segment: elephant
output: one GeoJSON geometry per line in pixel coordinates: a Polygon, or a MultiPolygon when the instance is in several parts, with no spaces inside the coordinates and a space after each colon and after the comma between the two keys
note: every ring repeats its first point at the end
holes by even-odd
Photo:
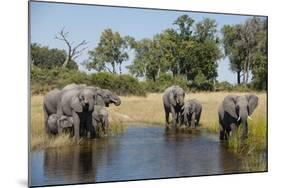
{"type": "Polygon", "coordinates": [[[183,107],[182,108],[181,124],[184,124],[186,127],[187,125],[190,127],[194,128],[198,126],[199,124],[200,119],[202,110],[202,105],[199,101],[195,99],[192,99],[185,102],[183,107]]]}
{"type": "Polygon", "coordinates": [[[102,89],[98,87],[92,86],[88,86],[85,84],[77,84],[73,83],[65,86],[62,90],[77,89],[87,88],[90,89],[100,97],[98,98],[96,104],[99,105],[109,107],[109,105],[112,103],[116,105],[114,106],[119,106],[121,103],[121,99],[115,94],[109,90],[107,89],[102,89]]]}
{"type": "Polygon", "coordinates": [[[62,116],[55,114],[51,114],[53,115],[50,115],[47,121],[48,127],[50,131],[50,133],[55,134],[61,134],[64,129],[68,129],[73,127],[73,118],[71,117],[66,116],[62,116]]]}
{"type": "Polygon", "coordinates": [[[166,123],[165,125],[167,130],[168,128],[169,130],[169,113],[173,114],[172,115],[172,117],[173,127],[176,128],[178,123],[179,123],[181,114],[181,109],[184,104],[185,93],[183,89],[180,87],[176,85],[170,87],[165,90],[163,96],[162,96],[164,107],[166,123]]]}
{"type": "Polygon", "coordinates": [[[248,124],[247,119],[251,119],[251,117],[250,117],[258,105],[258,98],[256,95],[252,94],[249,94],[241,96],[233,95],[229,95],[225,97],[222,103],[219,107],[218,112],[220,128],[220,137],[219,135],[220,140],[227,140],[229,137],[230,132],[235,133],[238,127],[242,124],[242,133],[241,138],[243,139],[247,138],[248,134],[248,124]]]}
{"type": "Polygon", "coordinates": [[[78,84],[73,83],[69,84],[62,88],[62,90],[67,90],[77,88],[75,89],[80,88],[80,89],[85,87],[88,85],[84,84],[78,84]]]}
{"type": "Polygon", "coordinates": [[[76,88],[61,90],[56,89],[49,92],[45,95],[43,104],[45,123],[46,130],[49,132],[47,124],[48,116],[52,114],[71,116],[73,117],[74,135],[76,139],[80,139],[80,122],[81,124],[81,129],[86,128],[87,132],[91,132],[92,126],[87,122],[91,121],[91,114],[94,108],[95,100],[96,93],[92,90],[86,87],[76,88]]]}
{"type": "Polygon", "coordinates": [[[93,112],[92,113],[92,124],[96,133],[97,133],[98,126],[101,125],[101,127],[105,135],[107,133],[109,125],[108,114],[108,112],[104,106],[96,105],[95,104],[95,108],[93,112]]]}
{"type": "Polygon", "coordinates": [[[51,114],[56,114],[57,110],[57,106],[58,100],[59,99],[61,94],[61,90],[57,89],[53,89],[46,94],[43,99],[43,105],[44,119],[45,131],[48,133],[50,133],[49,127],[47,122],[51,114]]]}

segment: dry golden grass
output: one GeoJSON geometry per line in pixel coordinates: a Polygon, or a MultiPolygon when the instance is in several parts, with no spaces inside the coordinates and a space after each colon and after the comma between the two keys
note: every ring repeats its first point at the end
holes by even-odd
{"type": "MultiPolygon", "coordinates": [[[[118,127],[119,124],[134,122],[164,125],[164,112],[162,100],[162,94],[151,93],[144,97],[129,96],[127,97],[121,97],[122,102],[120,106],[111,105],[109,109],[109,117],[111,128],[117,132],[124,129],[124,127],[118,127]]],[[[44,132],[42,104],[43,96],[37,95],[39,96],[32,96],[31,103],[31,149],[46,147],[53,147],[71,144],[73,144],[73,139],[66,135],[62,135],[55,137],[50,137],[44,132]]],[[[207,130],[214,132],[218,132],[218,117],[217,110],[219,105],[225,96],[230,93],[222,92],[218,92],[208,93],[202,92],[200,93],[191,93],[186,95],[186,100],[194,98],[198,99],[203,104],[203,109],[200,122],[201,126],[207,130]]],[[[253,134],[259,138],[262,138],[262,141],[265,142],[266,130],[266,121],[267,117],[266,106],[267,99],[266,98],[266,93],[256,93],[259,98],[259,105],[252,116],[253,120],[250,124],[250,134],[253,134]],[[259,126],[254,126],[256,124],[259,126]]],[[[235,94],[241,95],[245,93],[232,93],[235,94]]]]}
{"type": "MultiPolygon", "coordinates": [[[[148,97],[139,97],[133,96],[125,97],[121,97],[122,103],[119,107],[111,107],[109,112],[113,112],[114,116],[120,115],[126,117],[125,121],[132,122],[139,122],[157,124],[164,125],[164,112],[162,98],[162,94],[151,93],[146,96],[148,97]]],[[[186,100],[196,98],[202,103],[203,107],[200,123],[203,127],[213,129],[217,129],[218,119],[218,115],[217,111],[218,107],[225,96],[229,94],[225,92],[218,92],[208,93],[203,92],[199,93],[191,93],[186,95],[186,100]]],[[[259,98],[259,104],[252,117],[254,121],[258,119],[262,119],[266,121],[266,93],[255,93],[259,98]]],[[[235,94],[242,95],[246,93],[232,93],[235,94]]]]}

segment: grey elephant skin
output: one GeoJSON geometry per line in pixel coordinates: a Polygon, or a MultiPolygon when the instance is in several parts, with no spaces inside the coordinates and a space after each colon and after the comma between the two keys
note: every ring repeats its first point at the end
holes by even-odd
{"type": "Polygon", "coordinates": [[[63,132],[63,130],[70,129],[73,127],[73,118],[71,117],[66,116],[62,116],[55,114],[51,114],[53,115],[50,115],[47,121],[47,125],[50,132],[50,133],[55,134],[59,134],[63,132]]]}
{"type": "Polygon", "coordinates": [[[171,112],[172,116],[172,120],[173,128],[176,128],[178,123],[180,123],[181,110],[183,105],[184,105],[185,92],[184,91],[181,87],[177,86],[171,86],[165,90],[162,97],[163,101],[165,114],[166,124],[166,129],[170,128],[169,127],[169,115],[171,112]]]}
{"type": "Polygon", "coordinates": [[[110,104],[114,104],[117,106],[119,106],[121,103],[121,99],[115,94],[109,90],[107,89],[102,89],[98,87],[92,86],[88,86],[84,84],[77,84],[73,83],[65,86],[62,90],[77,89],[81,89],[86,88],[91,89],[95,94],[96,92],[98,97],[99,96],[96,100],[97,100],[96,103],[97,105],[109,107],[110,104]]]}
{"type": "MultiPolygon", "coordinates": [[[[80,139],[80,122],[82,126],[87,126],[89,121],[91,121],[91,114],[93,110],[95,101],[95,93],[91,89],[85,88],[72,88],[74,89],[58,90],[56,89],[51,91],[45,95],[43,105],[44,114],[46,130],[48,131],[47,122],[48,117],[52,114],[64,115],[73,117],[74,135],[76,139],[80,139]]],[[[91,127],[88,128],[91,129],[91,127]]]]}
{"type": "Polygon", "coordinates": [[[96,130],[97,131],[99,126],[101,126],[102,130],[104,134],[107,134],[109,125],[108,114],[108,112],[104,106],[96,105],[95,104],[95,109],[92,114],[92,124],[94,128],[96,134],[96,130]]]}
{"type": "Polygon", "coordinates": [[[202,109],[202,104],[196,99],[192,99],[187,101],[186,101],[183,107],[182,108],[182,115],[181,119],[182,123],[183,124],[190,127],[194,128],[198,126],[199,125],[202,109]]]}
{"type": "Polygon", "coordinates": [[[233,95],[229,95],[225,97],[222,103],[219,107],[218,112],[220,128],[220,140],[226,140],[229,138],[230,132],[235,132],[240,125],[242,125],[242,133],[241,138],[243,139],[247,138],[248,134],[248,120],[258,105],[258,98],[256,95],[252,94],[249,94],[241,96],[233,95]]]}
{"type": "MultiPolygon", "coordinates": [[[[73,90],[77,93],[77,91],[84,90],[90,91],[94,93],[95,94],[94,99],[94,103],[103,106],[108,106],[112,103],[118,106],[121,104],[121,100],[117,95],[106,89],[102,89],[97,87],[89,86],[87,86],[83,84],[73,84],[75,83],[67,85],[61,90],[55,89],[49,92],[45,95],[43,105],[44,117],[45,127],[47,132],[49,132],[49,130],[47,124],[48,117],[52,114],[56,114],[59,100],[61,100],[62,93],[65,95],[73,90]]],[[[80,118],[78,119],[83,121],[80,121],[80,125],[79,132],[83,133],[88,132],[90,137],[94,132],[93,127],[91,122],[91,112],[84,111],[83,113],[79,112],[78,111],[80,118]]],[[[70,110],[69,105],[63,109],[67,110],[66,114],[68,115],[71,113],[70,110]]],[[[81,104],[85,104],[85,102],[81,104]]],[[[61,113],[64,114],[64,112],[61,113]]],[[[76,118],[77,120],[77,115],[76,118]]]]}

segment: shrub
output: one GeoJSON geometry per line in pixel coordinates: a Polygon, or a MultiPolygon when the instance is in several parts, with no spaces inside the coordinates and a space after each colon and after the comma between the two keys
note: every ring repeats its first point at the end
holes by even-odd
{"type": "Polygon", "coordinates": [[[220,82],[216,83],[215,90],[218,91],[232,91],[234,87],[233,86],[233,85],[226,81],[222,81],[224,82],[220,82]]]}
{"type": "Polygon", "coordinates": [[[185,78],[183,77],[185,76],[178,76],[174,77],[170,74],[166,73],[167,74],[161,74],[158,79],[154,82],[151,80],[149,80],[142,82],[143,86],[147,92],[162,92],[167,88],[173,85],[178,85],[184,89],[185,90],[187,90],[187,83],[185,78]]]}
{"type": "Polygon", "coordinates": [[[119,95],[135,95],[144,96],[145,94],[144,88],[142,86],[139,81],[135,78],[129,75],[115,75],[110,73],[104,72],[98,72],[100,73],[95,73],[91,75],[91,85],[97,86],[101,88],[112,90],[114,92],[119,95]]]}

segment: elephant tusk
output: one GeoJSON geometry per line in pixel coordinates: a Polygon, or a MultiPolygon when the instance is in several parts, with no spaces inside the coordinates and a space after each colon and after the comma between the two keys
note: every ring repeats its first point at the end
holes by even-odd
{"type": "Polygon", "coordinates": [[[113,99],[110,100],[114,103],[117,103],[117,100],[113,99]]]}
{"type": "Polygon", "coordinates": [[[248,118],[249,120],[253,120],[252,119],[249,115],[248,118]]]}
{"type": "Polygon", "coordinates": [[[237,122],[241,119],[240,115],[237,120],[237,122]]]}

